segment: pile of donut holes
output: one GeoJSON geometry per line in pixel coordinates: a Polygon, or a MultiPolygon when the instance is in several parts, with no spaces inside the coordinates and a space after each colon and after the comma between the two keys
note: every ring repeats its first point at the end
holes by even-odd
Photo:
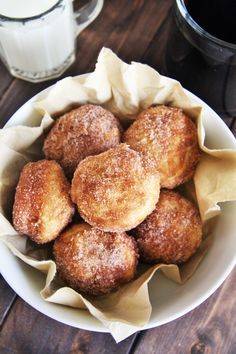
{"type": "Polygon", "coordinates": [[[112,113],[98,105],[86,104],[58,117],[44,140],[43,151],[46,159],[26,164],[21,173],[16,190],[13,211],[13,223],[16,230],[38,244],[44,244],[54,240],[53,252],[59,276],[73,289],[92,295],[108,294],[134,278],[139,261],[151,264],[163,262],[179,264],[188,260],[196,251],[202,241],[202,225],[197,207],[173,189],[190,180],[193,176],[200,157],[196,124],[179,108],[160,105],[150,107],[140,113],[125,132],[119,121],[112,113]]]}

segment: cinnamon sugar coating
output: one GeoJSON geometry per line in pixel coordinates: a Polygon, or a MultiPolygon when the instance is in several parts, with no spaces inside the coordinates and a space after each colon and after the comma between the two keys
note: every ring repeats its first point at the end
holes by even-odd
{"type": "Polygon", "coordinates": [[[100,106],[90,104],[86,104],[67,113],[57,119],[45,140],[43,150],[46,158],[49,159],[56,160],[63,168],[68,176],[72,177],[75,170],[79,162],[88,156],[99,154],[120,143],[121,135],[121,127],[119,121],[115,118],[113,114],[100,106]]]}
{"type": "Polygon", "coordinates": [[[133,149],[145,154],[154,159],[157,168],[160,174],[161,183],[161,187],[171,189],[189,180],[193,177],[196,167],[200,157],[200,151],[198,146],[197,129],[195,125],[187,115],[179,108],[163,106],[163,105],[149,108],[140,113],[136,120],[127,130],[124,134],[124,141],[133,149]]]}
{"type": "Polygon", "coordinates": [[[40,244],[49,242],[57,237],[62,230],[71,220],[74,212],[74,208],[69,195],[70,186],[59,164],[54,161],[42,160],[35,162],[31,162],[25,165],[21,173],[18,184],[16,189],[15,198],[13,209],[13,223],[16,230],[21,234],[26,234],[34,241],[40,244]]]}
{"type": "Polygon", "coordinates": [[[60,235],[56,240],[54,244],[54,254],[59,275],[74,289],[80,291],[93,295],[100,295],[109,293],[133,278],[136,270],[138,257],[136,243],[133,238],[124,233],[118,233],[104,232],[85,223],[81,224],[77,224],[69,228],[60,235]]]}
{"type": "Polygon", "coordinates": [[[80,214],[89,224],[97,227],[105,231],[126,231],[131,229],[136,226],[145,219],[147,215],[153,211],[158,200],[160,187],[159,182],[159,174],[155,169],[150,159],[129,148],[125,143],[120,145],[101,154],[89,157],[82,161],[78,166],[76,170],[72,181],[71,194],[72,200],[77,206],[80,214]]]}
{"type": "Polygon", "coordinates": [[[186,261],[195,253],[201,242],[202,238],[202,225],[199,213],[196,207],[188,200],[176,192],[166,190],[162,190],[160,194],[159,200],[153,213],[148,216],[145,221],[136,228],[133,233],[137,241],[141,259],[147,263],[173,263],[178,264],[186,261]]]}

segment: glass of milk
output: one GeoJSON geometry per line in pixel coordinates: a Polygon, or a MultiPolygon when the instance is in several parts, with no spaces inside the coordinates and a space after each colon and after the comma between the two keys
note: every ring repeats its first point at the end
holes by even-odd
{"type": "Polygon", "coordinates": [[[100,12],[103,6],[103,0],[91,0],[78,11],[73,11],[73,0],[0,0],[0,58],[13,76],[32,82],[38,82],[48,80],[59,76],[75,61],[75,40],[77,35],[95,19],[100,12]]]}

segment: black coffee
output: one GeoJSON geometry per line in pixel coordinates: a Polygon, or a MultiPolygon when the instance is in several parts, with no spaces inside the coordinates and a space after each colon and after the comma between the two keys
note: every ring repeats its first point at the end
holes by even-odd
{"type": "MultiPolygon", "coordinates": [[[[204,35],[199,33],[196,28],[188,23],[188,19],[184,18],[176,3],[173,13],[164,61],[163,70],[165,74],[180,81],[183,86],[191,91],[208,103],[221,117],[236,117],[236,46],[226,44],[222,45],[204,35]]],[[[206,31],[214,36],[231,43],[236,43],[236,0],[185,0],[186,6],[193,19],[206,31]]]]}
{"type": "Polygon", "coordinates": [[[206,31],[212,35],[222,40],[232,43],[236,44],[236,0],[185,0],[185,4],[188,11],[191,16],[195,21],[198,24],[206,31]]]}

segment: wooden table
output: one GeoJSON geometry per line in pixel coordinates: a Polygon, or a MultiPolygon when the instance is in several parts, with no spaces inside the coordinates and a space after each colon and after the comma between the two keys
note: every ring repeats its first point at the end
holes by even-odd
{"type": "MultiPolygon", "coordinates": [[[[210,298],[197,308],[183,317],[163,326],[137,333],[117,344],[109,334],[91,332],[70,327],[55,321],[36,311],[15,294],[0,275],[0,354],[6,354],[20,353],[26,354],[103,353],[130,353],[140,354],[146,353],[175,354],[190,353],[194,354],[207,353],[232,354],[236,353],[236,308],[235,304],[236,292],[236,269],[215,293],[210,298]]],[[[167,38],[168,28],[170,21],[170,11],[174,0],[107,0],[101,14],[94,23],[79,36],[77,61],[63,76],[82,74],[93,70],[98,53],[102,46],[109,47],[128,63],[132,60],[147,63],[162,73],[162,60],[167,38]]],[[[4,66],[0,63],[0,121],[2,126],[22,104],[39,91],[55,82],[51,81],[40,84],[31,84],[11,77],[4,66]]],[[[236,132],[236,123],[231,117],[224,120],[232,131],[236,132]]]]}

